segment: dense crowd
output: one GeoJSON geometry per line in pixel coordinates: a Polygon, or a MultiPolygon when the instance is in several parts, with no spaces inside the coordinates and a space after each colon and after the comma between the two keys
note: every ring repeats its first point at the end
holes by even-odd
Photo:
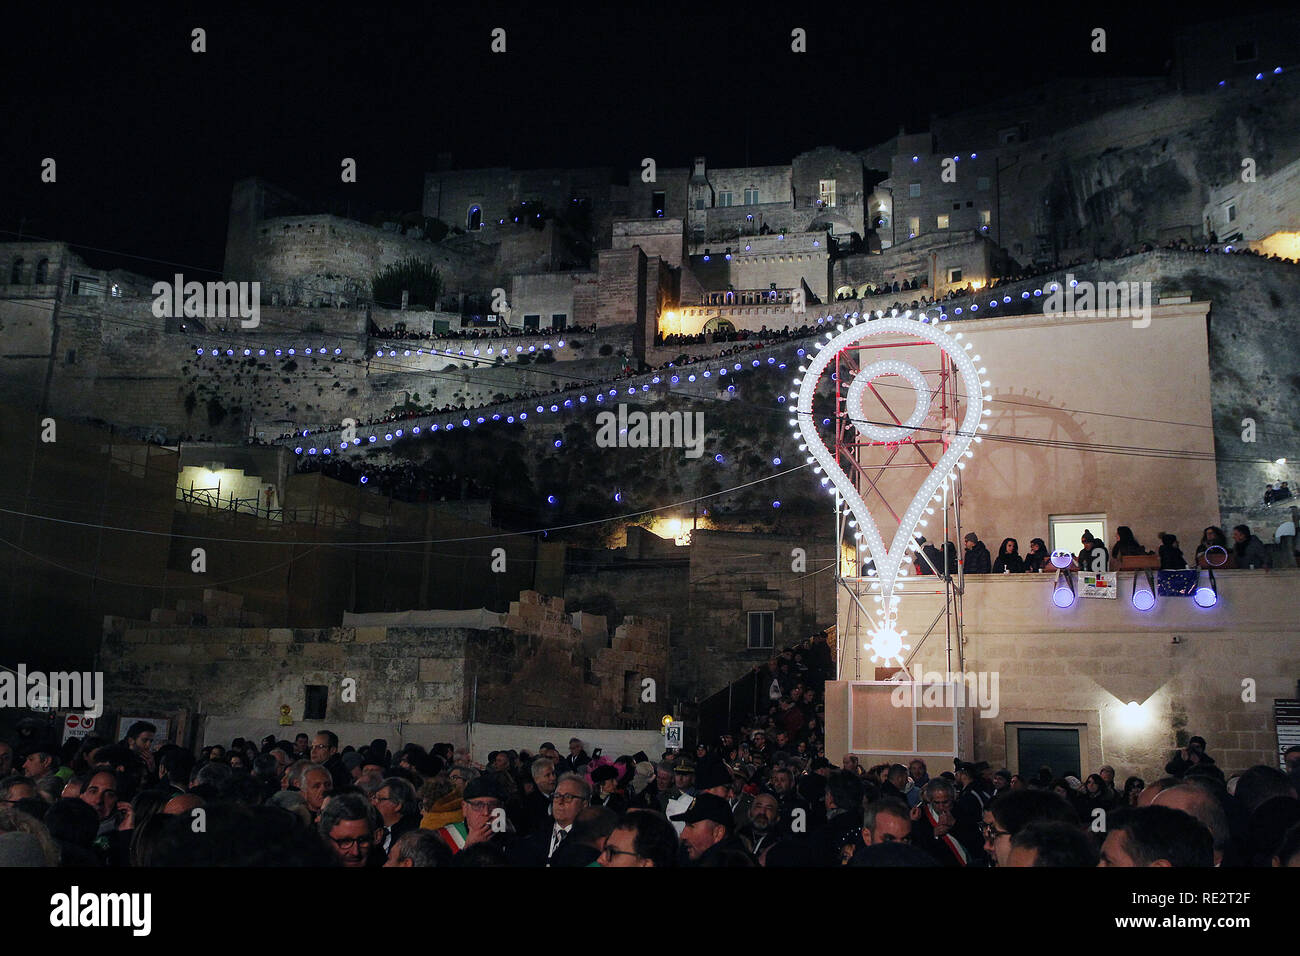
{"type": "MultiPolygon", "coordinates": [[[[1234,526],[1230,541],[1220,527],[1206,526],[1190,563],[1186,558],[1176,535],[1166,532],[1157,534],[1160,544],[1155,552],[1142,546],[1129,526],[1118,526],[1115,541],[1109,547],[1087,530],[1081,533],[1080,550],[1067,568],[1100,571],[1112,569],[1116,558],[1137,557],[1158,557],[1160,570],[1179,570],[1204,566],[1231,568],[1268,569],[1275,565],[1294,566],[1296,562],[1293,550],[1296,524],[1300,516],[1293,507],[1292,519],[1277,527],[1274,548],[1267,547],[1245,524],[1234,526]],[[1222,553],[1216,551],[1206,555],[1213,548],[1222,548],[1222,553]]],[[[975,531],[963,537],[964,553],[960,563],[965,574],[1055,572],[1048,547],[1042,538],[1030,538],[1027,552],[1022,553],[1017,538],[1003,538],[994,557],[975,531]]],[[[913,559],[916,574],[955,574],[959,565],[954,544],[946,541],[943,550],[921,537],[921,548],[913,559]]]]}
{"type": "Polygon", "coordinates": [[[595,333],[598,327],[594,322],[588,326],[563,329],[545,329],[513,328],[505,326],[475,327],[469,326],[446,332],[427,332],[402,328],[380,328],[372,322],[369,333],[372,338],[398,340],[414,340],[430,342],[435,344],[440,342],[455,343],[462,341],[490,341],[496,339],[551,336],[580,333],[595,333]]]}
{"type": "Polygon", "coordinates": [[[795,339],[804,338],[815,333],[817,328],[806,324],[794,329],[786,326],[781,329],[768,329],[765,325],[758,331],[729,329],[693,335],[672,334],[664,335],[660,332],[656,332],[654,343],[656,347],[671,347],[715,344],[720,343],[760,343],[767,344],[795,339]]]}
{"type": "Polygon", "coordinates": [[[574,737],[563,754],[548,740],[535,750],[493,750],[482,765],[451,743],[408,744],[393,754],[384,739],[342,748],[330,730],[205,746],[198,755],[174,744],[153,748],[154,725],[136,721],[122,742],[75,738],[62,747],[34,739],[0,744],[0,866],[125,867],[202,866],[705,866],[769,867],[902,866],[1300,866],[1300,745],[1285,752],[1286,772],[1260,764],[1227,778],[1197,736],[1173,754],[1162,777],[1149,783],[1132,775],[1119,788],[1114,768],[1105,765],[1084,779],[1043,766],[1033,776],[960,759],[932,778],[924,759],[865,767],[850,753],[836,766],[807,750],[819,729],[803,708],[817,696],[782,660],[773,671],[773,711],[746,736],[725,735],[687,755],[667,750],[654,762],[644,751],[611,759],[574,737]]]}

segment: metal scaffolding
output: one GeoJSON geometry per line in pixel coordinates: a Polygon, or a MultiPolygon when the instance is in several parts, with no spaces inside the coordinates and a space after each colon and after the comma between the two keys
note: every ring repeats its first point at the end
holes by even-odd
{"type": "MultiPolygon", "coordinates": [[[[831,420],[834,431],[834,455],[837,464],[851,479],[876,519],[887,548],[923,476],[903,500],[880,486],[887,471],[903,469],[933,469],[949,446],[952,431],[961,418],[957,375],[949,355],[931,342],[914,341],[868,344],[859,341],[843,348],[835,356],[835,405],[831,420]],[[869,441],[854,430],[846,408],[848,386],[861,367],[881,349],[918,350],[910,353],[929,386],[930,411],[924,423],[905,438],[893,442],[869,441]],[[895,523],[891,534],[883,520],[886,513],[895,523]]],[[[846,539],[853,539],[840,495],[836,494],[837,585],[849,600],[845,638],[839,645],[838,676],[844,679],[847,645],[853,645],[853,680],[862,679],[863,628],[872,616],[861,603],[870,591],[869,579],[861,573],[858,550],[853,546],[851,562],[845,555],[846,539]]],[[[909,665],[927,639],[943,620],[947,647],[947,670],[952,673],[954,649],[959,670],[964,670],[964,638],[962,634],[962,562],[952,577],[936,566],[922,550],[920,557],[930,569],[936,588],[912,588],[904,595],[944,593],[944,607],[909,651],[902,668],[910,677],[909,665]]],[[[956,480],[943,485],[943,542],[948,542],[951,530],[961,542],[961,479],[958,471],[956,480]]],[[[883,425],[901,425],[911,410],[901,417],[895,411],[889,393],[896,391],[872,381],[865,389],[879,404],[880,410],[864,416],[883,425]]],[[[910,387],[895,394],[908,398],[914,393],[910,387]]],[[[946,547],[939,545],[946,562],[946,547]]],[[[913,579],[917,584],[928,578],[913,579]]]]}

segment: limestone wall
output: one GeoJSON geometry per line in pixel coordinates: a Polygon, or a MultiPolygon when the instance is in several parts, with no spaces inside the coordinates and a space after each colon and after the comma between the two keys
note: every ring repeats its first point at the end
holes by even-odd
{"type": "MultiPolygon", "coordinates": [[[[1202,610],[1188,598],[1159,598],[1155,610],[1141,613],[1131,605],[1132,575],[1121,575],[1118,599],[1078,599],[1072,608],[1058,609],[1051,601],[1052,574],[970,577],[964,601],[965,670],[998,673],[998,714],[974,719],[975,758],[1022,773],[1036,773],[1037,767],[1021,767],[1007,745],[1009,724],[1078,724],[1086,728],[1085,774],[1109,762],[1120,779],[1133,773],[1149,781],[1161,774],[1173,751],[1194,734],[1206,738],[1210,754],[1228,775],[1260,762],[1277,766],[1276,739],[1272,721],[1272,700],[1294,697],[1296,676],[1300,671],[1300,639],[1291,614],[1300,572],[1217,572],[1219,604],[1202,610]]],[[[946,670],[944,622],[922,643],[921,638],[943,602],[940,596],[917,594],[902,600],[900,622],[916,648],[912,674],[946,670]]],[[[847,607],[841,606],[840,630],[847,655],[841,666],[840,679],[873,679],[869,655],[853,656],[866,637],[850,628],[847,607]]],[[[838,761],[845,749],[845,724],[831,721],[829,705],[827,755],[838,761]]]]}

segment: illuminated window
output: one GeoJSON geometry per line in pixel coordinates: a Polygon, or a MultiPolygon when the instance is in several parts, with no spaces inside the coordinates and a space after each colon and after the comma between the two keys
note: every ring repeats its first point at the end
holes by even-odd
{"type": "Polygon", "coordinates": [[[917,236],[920,232],[920,222],[919,217],[909,217],[908,223],[909,225],[909,237],[917,236]]]}
{"type": "Polygon", "coordinates": [[[942,214],[937,216],[937,228],[941,230],[949,228],[949,214],[942,214]]]}
{"type": "Polygon", "coordinates": [[[980,210],[980,224],[983,226],[989,226],[991,223],[991,210],[980,210]]]}
{"type": "Polygon", "coordinates": [[[1081,538],[1084,531],[1089,531],[1096,540],[1104,543],[1109,540],[1107,515],[1099,513],[1091,514],[1075,514],[1049,515],[1050,548],[1054,552],[1059,550],[1076,555],[1082,550],[1081,538]]]}
{"type": "Polygon", "coordinates": [[[836,182],[833,178],[829,180],[819,180],[819,198],[822,205],[828,207],[834,207],[836,204],[836,182]]]}

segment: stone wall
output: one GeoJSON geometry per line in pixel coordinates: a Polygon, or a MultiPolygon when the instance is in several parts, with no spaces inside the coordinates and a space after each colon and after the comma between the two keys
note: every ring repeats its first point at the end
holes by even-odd
{"type": "MultiPolygon", "coordinates": [[[[626,617],[610,637],[603,618],[583,615],[581,631],[564,614],[562,601],[525,590],[514,603],[505,628],[478,629],[419,626],[354,626],[292,629],[238,626],[170,626],[111,617],[105,620],[101,656],[108,698],[121,713],[137,707],[145,712],[183,710],[256,720],[270,720],[288,703],[294,720],[301,720],[307,685],[327,687],[326,723],[450,725],[471,719],[501,723],[564,723],[587,727],[655,725],[666,668],[667,638],[665,626],[651,619],[626,617]],[[655,701],[642,701],[642,677],[656,681],[655,701]]],[[[231,603],[232,598],[213,592],[205,605],[215,608],[231,603]]]]}
{"type": "Polygon", "coordinates": [[[674,686],[684,699],[702,699],[743,676],[753,666],[762,664],[784,647],[801,642],[834,623],[836,595],[832,571],[826,568],[834,563],[834,544],[831,538],[817,534],[794,536],[698,531],[692,536],[688,619],[681,645],[674,655],[674,686]],[[748,612],[773,612],[774,648],[748,648],[748,612]],[[796,571],[794,548],[804,549],[804,564],[796,571]]]}
{"type": "Polygon", "coordinates": [[[974,281],[987,282],[1000,259],[996,245],[984,234],[975,230],[966,232],[934,233],[892,247],[879,254],[853,254],[834,260],[831,284],[833,296],[851,288],[856,296],[865,293],[868,286],[877,287],[897,281],[901,284],[912,279],[923,279],[926,284],[923,288],[890,296],[886,301],[907,300],[923,296],[945,295],[950,288],[963,288],[974,281]],[[953,269],[961,269],[961,278],[953,283],[948,281],[953,269]]]}
{"type": "MultiPolygon", "coordinates": [[[[1022,767],[1007,746],[1009,724],[1083,725],[1088,743],[1081,757],[1085,775],[1107,762],[1115,766],[1118,779],[1134,773],[1149,781],[1162,775],[1165,761],[1194,734],[1206,737],[1209,753],[1229,776],[1259,762],[1278,766],[1272,707],[1274,698],[1293,698],[1300,665],[1300,646],[1291,611],[1300,571],[1281,572],[1224,571],[1218,574],[1218,606],[1207,610],[1195,606],[1190,598],[1159,598],[1155,610],[1141,613],[1131,605],[1131,576],[1120,575],[1120,596],[1114,600],[1079,598],[1072,608],[1056,609],[1051,600],[1052,575],[1009,575],[968,578],[963,605],[966,672],[998,673],[998,713],[974,719],[974,754],[963,755],[1022,773],[1036,773],[1037,767],[1022,767]]],[[[899,625],[919,639],[942,606],[942,596],[917,594],[902,601],[899,625]]],[[[942,618],[936,631],[919,647],[912,664],[913,675],[947,669],[942,618]]],[[[872,679],[869,655],[854,659],[855,634],[841,612],[840,631],[847,652],[840,679],[872,679]]],[[[827,755],[837,762],[845,751],[845,729],[828,702],[827,755]]],[[[960,667],[958,650],[953,651],[954,671],[960,667]]]]}
{"type": "Polygon", "coordinates": [[[658,256],[669,266],[680,269],[685,252],[683,219],[678,218],[649,218],[630,220],[617,220],[613,225],[612,248],[617,249],[627,249],[638,245],[647,256],[658,256]]]}
{"type": "Polygon", "coordinates": [[[1203,212],[1204,219],[1222,240],[1239,233],[1245,241],[1262,239],[1278,232],[1295,232],[1300,229],[1300,158],[1277,169],[1256,169],[1256,179],[1248,184],[1239,179],[1211,191],[1203,212]],[[1234,218],[1229,219],[1229,207],[1234,218]]]}

